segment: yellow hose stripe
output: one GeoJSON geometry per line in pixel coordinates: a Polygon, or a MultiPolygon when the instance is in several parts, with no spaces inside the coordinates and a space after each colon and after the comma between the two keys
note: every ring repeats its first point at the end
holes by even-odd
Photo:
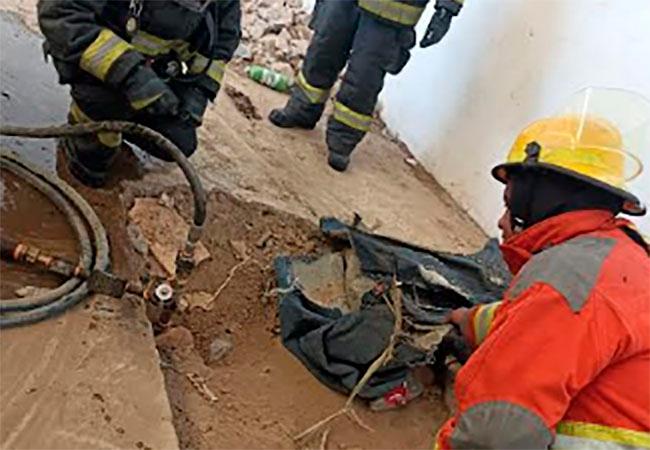
{"type": "Polygon", "coordinates": [[[318,88],[313,86],[307,82],[302,71],[299,71],[297,79],[297,84],[299,87],[307,97],[311,103],[316,104],[321,104],[325,102],[329,96],[329,89],[324,89],[318,88]]]}
{"type": "Polygon", "coordinates": [[[407,26],[414,26],[418,21],[425,8],[402,3],[395,0],[359,0],[359,7],[384,19],[407,26]]]}
{"type": "Polygon", "coordinates": [[[80,67],[105,82],[106,77],[112,66],[120,56],[130,49],[133,49],[133,46],[108,29],[104,28],[97,37],[82,54],[80,62],[80,67]]]}
{"type": "Polygon", "coordinates": [[[584,422],[564,421],[558,424],[556,428],[557,433],[563,435],[600,441],[614,442],[619,444],[644,448],[650,448],[650,433],[621,428],[607,426],[603,425],[584,422]]]}
{"type": "Polygon", "coordinates": [[[484,305],[480,305],[474,317],[474,322],[473,322],[476,345],[479,345],[486,337],[491,327],[495,312],[501,303],[500,301],[484,305]]]}
{"type": "Polygon", "coordinates": [[[372,116],[367,115],[356,112],[346,106],[338,101],[334,101],[334,111],[333,115],[334,119],[352,128],[365,132],[369,130],[372,120],[372,116]]]}

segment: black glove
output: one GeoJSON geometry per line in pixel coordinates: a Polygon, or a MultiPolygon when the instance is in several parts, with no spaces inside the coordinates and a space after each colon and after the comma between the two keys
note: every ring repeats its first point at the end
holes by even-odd
{"type": "Polygon", "coordinates": [[[124,92],[132,108],[137,111],[143,111],[151,115],[160,116],[177,116],[180,101],[169,86],[149,67],[144,65],[139,65],[124,82],[124,92]]]}
{"type": "Polygon", "coordinates": [[[208,94],[202,89],[192,84],[178,83],[174,86],[174,90],[178,96],[181,102],[179,110],[179,116],[189,124],[195,127],[201,126],[203,116],[206,110],[208,102],[208,94]]]}
{"type": "Polygon", "coordinates": [[[458,12],[460,8],[454,1],[450,2],[437,2],[435,12],[431,19],[424,36],[419,44],[421,48],[425,48],[435,44],[441,41],[448,31],[450,27],[452,19],[458,12]],[[446,5],[449,3],[451,4],[451,8],[446,5]]]}

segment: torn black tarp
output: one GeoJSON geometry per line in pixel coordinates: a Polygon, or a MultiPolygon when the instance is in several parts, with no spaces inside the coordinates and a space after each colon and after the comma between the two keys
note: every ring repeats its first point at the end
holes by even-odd
{"type": "Polygon", "coordinates": [[[280,297],[280,318],[283,343],[316,377],[331,388],[347,393],[354,387],[370,365],[384,350],[392,333],[394,318],[384,298],[394,273],[401,284],[405,333],[400,339],[391,362],[375,373],[358,396],[365,398],[377,398],[403,382],[410,367],[433,363],[435,348],[449,328],[442,320],[451,309],[499,300],[510,277],[495,240],[490,240],[481,252],[471,255],[459,255],[442,252],[433,252],[392,239],[372,234],[350,227],[335,219],[322,219],[321,231],[331,239],[333,250],[319,258],[277,257],[275,266],[280,297]]]}

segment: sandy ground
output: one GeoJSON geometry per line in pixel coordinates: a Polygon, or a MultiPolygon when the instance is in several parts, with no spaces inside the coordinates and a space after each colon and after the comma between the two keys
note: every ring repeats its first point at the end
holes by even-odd
{"type": "MultiPolygon", "coordinates": [[[[210,310],[192,310],[176,318],[177,329],[157,341],[175,428],[182,448],[268,448],[319,447],[319,440],[297,444],[290,437],[341,406],[345,398],[319,384],[281,345],[277,333],[275,297],[267,295],[273,275],[269,265],[275,254],[317,252],[320,246],[315,224],[319,217],[330,214],[349,220],[356,211],[374,231],[432,248],[460,251],[476,250],[486,237],[423,169],[405,164],[406,150],[379,130],[370,133],[355,153],[349,172],[341,175],[325,166],[324,119],[314,131],[278,130],[264,120],[270,109],[282,105],[287,97],[257,85],[230,70],[225,81],[234,90],[221,92],[216,105],[210,107],[200,134],[200,149],[192,159],[211,193],[208,225],[203,241],[213,257],[193,274],[188,290],[214,294],[238,261],[231,240],[244,242],[254,260],[237,271],[210,310]],[[234,349],[219,361],[209,362],[209,346],[216,337],[232,342],[234,349]],[[272,235],[263,249],[256,245],[261,236],[272,235]]],[[[343,418],[332,424],[326,448],[429,448],[434,430],[446,416],[437,390],[424,375],[428,388],[425,396],[404,410],[374,415],[358,404],[357,411],[375,431],[367,433],[343,418]]],[[[146,267],[125,239],[126,213],[135,196],[157,196],[167,190],[184,218],[189,218],[188,195],[181,177],[174,167],[157,164],[145,177],[124,181],[112,190],[95,191],[81,190],[108,224],[116,270],[135,275],[146,267]]],[[[127,413],[138,413],[141,406],[131,406],[132,411],[103,412],[92,388],[82,392],[64,387],[56,392],[70,392],[72,396],[97,402],[71,407],[60,422],[49,422],[39,428],[25,418],[31,401],[26,395],[11,398],[17,403],[15,416],[0,415],[0,437],[5,443],[13,429],[23,424],[23,433],[33,432],[32,448],[38,448],[49,428],[64,429],[81,414],[107,435],[119,426],[123,440],[106,441],[115,447],[170,448],[147,439],[134,439],[123,423],[136,424],[127,413]]],[[[97,392],[115,409],[116,399],[130,394],[137,405],[149,392],[132,379],[132,385],[97,392]]],[[[118,353],[119,345],[125,346],[123,319],[128,312],[122,311],[102,328],[118,353]]],[[[91,313],[82,309],[43,326],[63,339],[75,326],[72,318],[91,313]]],[[[64,122],[66,105],[60,90],[44,99],[53,103],[42,120],[64,122]]],[[[11,385],[3,380],[15,380],[40,360],[37,353],[6,375],[3,367],[1,393],[5,397],[11,385]]],[[[5,0],[0,7],[17,11],[28,24],[34,25],[33,1],[5,0]]],[[[152,355],[153,338],[147,333],[132,336],[132,350],[152,355]]],[[[38,62],[39,83],[54,91],[55,76],[51,67],[38,62]]],[[[151,361],[128,373],[151,373],[151,379],[139,381],[151,385],[161,373],[151,361]]],[[[47,163],[53,161],[53,145],[25,149],[47,163]]],[[[148,422],[151,433],[166,437],[165,424],[141,414],[148,422]]],[[[4,362],[16,358],[15,348],[2,341],[4,362]]],[[[14,105],[32,104],[27,92],[8,101],[14,105]]],[[[75,376],[83,379],[97,375],[83,366],[75,376]]],[[[27,340],[36,343],[41,336],[34,327],[27,340]]],[[[64,447],[84,446],[69,439],[64,447]]],[[[44,385],[50,386],[46,371],[41,372],[44,385]]],[[[86,442],[88,448],[107,444],[86,442]]],[[[10,140],[12,146],[26,145],[10,140]]]]}

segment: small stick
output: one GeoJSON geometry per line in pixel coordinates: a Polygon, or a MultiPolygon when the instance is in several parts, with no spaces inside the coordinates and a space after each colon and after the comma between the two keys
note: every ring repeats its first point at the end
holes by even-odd
{"type": "Polygon", "coordinates": [[[249,256],[243,260],[235,265],[231,268],[227,277],[223,283],[218,288],[210,301],[206,303],[206,307],[208,307],[214,303],[223,291],[228,285],[234,276],[236,272],[248,262],[252,262],[256,264],[261,267],[261,265],[256,260],[252,260],[249,256]]]}
{"type": "Polygon", "coordinates": [[[330,430],[328,427],[323,433],[320,444],[319,450],[326,450],[327,445],[327,441],[329,434],[330,430]]]}

